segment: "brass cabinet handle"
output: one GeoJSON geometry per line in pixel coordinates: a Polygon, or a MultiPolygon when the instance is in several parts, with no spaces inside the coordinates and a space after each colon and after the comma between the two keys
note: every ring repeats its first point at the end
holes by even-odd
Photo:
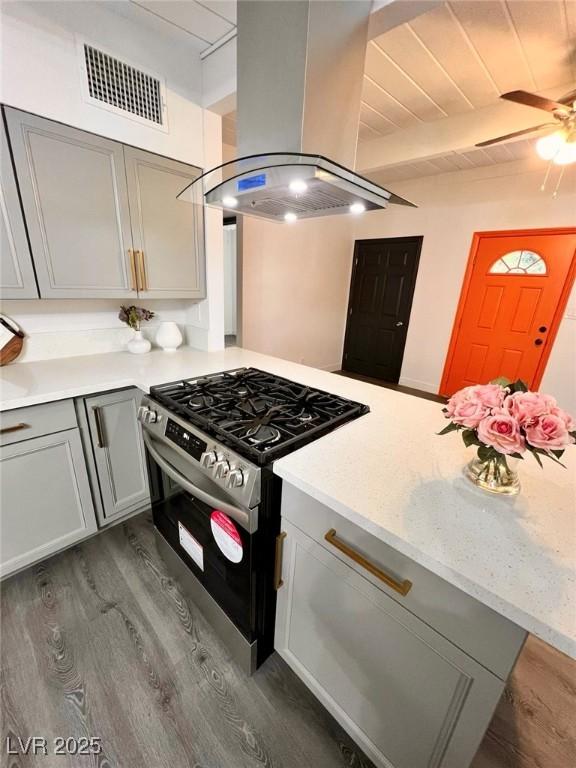
{"type": "Polygon", "coordinates": [[[276,538],[275,551],[274,585],[276,591],[283,586],[282,573],[283,547],[283,542],[287,535],[285,532],[281,532],[276,538]]]}
{"type": "Polygon", "coordinates": [[[144,252],[137,249],[136,253],[138,265],[139,283],[139,290],[144,291],[148,290],[148,285],[146,268],[144,252]]]}
{"type": "Polygon", "coordinates": [[[105,447],[104,431],[101,419],[101,415],[100,410],[98,406],[93,406],[92,409],[95,423],[96,427],[97,439],[97,447],[101,448],[105,447]]]}
{"type": "Polygon", "coordinates": [[[18,424],[11,425],[0,429],[0,434],[6,434],[18,431],[30,427],[30,425],[26,423],[16,423],[18,424]]]}
{"type": "Polygon", "coordinates": [[[323,536],[327,542],[345,554],[351,559],[387,585],[389,587],[403,596],[406,596],[412,587],[412,582],[408,580],[398,581],[394,579],[369,561],[356,551],[337,538],[337,534],[335,529],[331,529],[323,536]]]}
{"type": "Polygon", "coordinates": [[[130,263],[131,279],[131,290],[136,291],[138,290],[137,272],[136,271],[135,254],[133,249],[128,249],[129,259],[130,263]]]}

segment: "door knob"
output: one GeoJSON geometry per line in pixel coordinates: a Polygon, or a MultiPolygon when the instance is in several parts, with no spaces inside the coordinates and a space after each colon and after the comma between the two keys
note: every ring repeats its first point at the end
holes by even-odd
{"type": "Polygon", "coordinates": [[[543,344],[543,340],[539,338],[537,338],[536,340],[535,338],[534,344],[537,346],[539,346],[543,344]]]}
{"type": "Polygon", "coordinates": [[[547,327],[545,326],[540,326],[538,330],[541,333],[545,333],[547,331],[547,327]]]}
{"type": "Polygon", "coordinates": [[[401,321],[399,321],[395,323],[396,327],[400,327],[404,325],[405,324],[401,321]]]}

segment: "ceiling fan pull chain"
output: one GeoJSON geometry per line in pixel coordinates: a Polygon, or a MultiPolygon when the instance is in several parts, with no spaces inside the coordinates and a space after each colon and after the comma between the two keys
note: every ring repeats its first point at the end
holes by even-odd
{"type": "Polygon", "coordinates": [[[559,175],[555,189],[552,196],[554,198],[556,198],[558,193],[559,188],[564,174],[565,168],[565,166],[562,166],[561,171],[559,175]]]}
{"type": "Polygon", "coordinates": [[[550,161],[547,166],[544,179],[540,189],[541,192],[544,192],[546,188],[551,170],[552,170],[552,161],[550,161]]]}

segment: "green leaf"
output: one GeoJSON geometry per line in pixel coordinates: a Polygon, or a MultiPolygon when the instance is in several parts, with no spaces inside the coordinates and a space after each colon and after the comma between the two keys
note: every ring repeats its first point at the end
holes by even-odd
{"type": "Polygon", "coordinates": [[[451,422],[439,432],[436,434],[441,435],[449,434],[450,432],[457,431],[461,429],[461,426],[451,422]]]}
{"type": "Polygon", "coordinates": [[[512,458],[524,460],[524,456],[522,454],[518,453],[513,453],[508,455],[512,458]]]}
{"type": "Polygon", "coordinates": [[[528,387],[522,380],[518,379],[510,385],[510,393],[521,392],[528,392],[528,387]]]}
{"type": "Polygon", "coordinates": [[[495,458],[496,452],[493,448],[481,444],[477,452],[478,457],[482,462],[488,461],[495,458]]]}
{"type": "Polygon", "coordinates": [[[534,456],[541,468],[543,468],[543,465],[540,457],[538,452],[536,450],[532,450],[532,452],[534,456]]]}
{"type": "Polygon", "coordinates": [[[509,386],[512,382],[507,378],[503,376],[500,376],[490,381],[491,384],[496,384],[501,386],[505,388],[509,386]]]}
{"type": "Polygon", "coordinates": [[[564,452],[564,450],[552,450],[551,453],[558,459],[560,459],[562,456],[564,452]]]}
{"type": "Polygon", "coordinates": [[[466,447],[473,445],[481,445],[474,430],[470,429],[465,429],[462,433],[462,438],[466,447]]]}

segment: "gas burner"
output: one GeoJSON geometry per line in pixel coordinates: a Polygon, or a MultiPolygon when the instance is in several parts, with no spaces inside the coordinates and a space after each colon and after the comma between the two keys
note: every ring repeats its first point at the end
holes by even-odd
{"type": "Polygon", "coordinates": [[[246,430],[244,437],[249,441],[251,445],[258,446],[267,446],[279,441],[281,437],[281,432],[276,428],[266,424],[258,424],[246,430]]]}

